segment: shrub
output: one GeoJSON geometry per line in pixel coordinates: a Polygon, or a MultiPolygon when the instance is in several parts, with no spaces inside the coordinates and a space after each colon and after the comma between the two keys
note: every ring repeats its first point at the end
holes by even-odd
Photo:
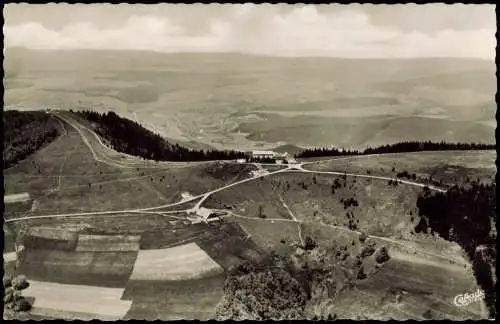
{"type": "Polygon", "coordinates": [[[361,267],[358,272],[357,277],[358,280],[362,280],[366,278],[367,276],[364,271],[363,267],[361,267]]]}
{"type": "Polygon", "coordinates": [[[310,250],[314,249],[317,245],[315,241],[309,236],[306,236],[304,244],[304,249],[306,250],[310,250]]]}
{"type": "Polygon", "coordinates": [[[229,269],[229,273],[239,275],[248,274],[256,271],[255,267],[250,261],[246,260],[245,260],[229,269]]]}
{"type": "Polygon", "coordinates": [[[12,278],[10,276],[6,276],[4,277],[3,278],[3,284],[4,288],[11,287],[12,278]]]}
{"type": "Polygon", "coordinates": [[[373,246],[369,245],[369,246],[364,247],[361,252],[361,256],[363,257],[367,257],[373,255],[375,251],[375,248],[373,246]]]}
{"type": "Polygon", "coordinates": [[[14,299],[14,289],[11,287],[6,287],[4,291],[4,296],[3,300],[5,304],[12,302],[14,299]]]}
{"type": "Polygon", "coordinates": [[[266,218],[266,215],[264,214],[263,207],[262,205],[259,205],[258,210],[258,217],[262,218],[266,218]]]}
{"type": "Polygon", "coordinates": [[[377,251],[377,252],[375,256],[376,262],[380,264],[386,262],[390,259],[387,248],[384,246],[377,251]]]}
{"type": "Polygon", "coordinates": [[[17,312],[25,312],[30,310],[31,308],[31,304],[23,297],[21,297],[17,299],[14,304],[14,310],[17,312]]]}
{"type": "Polygon", "coordinates": [[[21,290],[26,289],[29,285],[26,276],[22,275],[20,275],[18,276],[12,280],[12,287],[16,290],[21,290]]]}

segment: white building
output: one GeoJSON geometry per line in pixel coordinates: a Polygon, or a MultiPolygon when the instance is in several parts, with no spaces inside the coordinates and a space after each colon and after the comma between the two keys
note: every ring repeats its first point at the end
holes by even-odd
{"type": "Polygon", "coordinates": [[[200,207],[196,212],[197,215],[204,218],[204,219],[208,219],[209,217],[213,212],[213,211],[209,209],[204,207],[200,207]]]}
{"type": "Polygon", "coordinates": [[[4,196],[4,202],[5,204],[14,203],[25,202],[30,200],[30,196],[28,192],[24,192],[24,193],[17,194],[13,194],[4,196]]]}
{"type": "Polygon", "coordinates": [[[252,153],[252,157],[255,158],[274,158],[277,154],[273,151],[253,151],[252,153]]]}
{"type": "Polygon", "coordinates": [[[246,163],[247,162],[246,159],[242,158],[241,159],[237,159],[236,162],[239,163],[246,163]]]}
{"type": "Polygon", "coordinates": [[[210,209],[204,207],[200,207],[201,208],[190,209],[188,212],[189,218],[195,218],[206,219],[211,215],[215,213],[210,209]]]}

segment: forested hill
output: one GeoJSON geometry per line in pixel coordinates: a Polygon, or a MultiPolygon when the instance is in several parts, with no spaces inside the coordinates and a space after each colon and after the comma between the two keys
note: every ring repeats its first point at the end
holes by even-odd
{"type": "Polygon", "coordinates": [[[76,114],[95,124],[94,130],[99,135],[109,142],[114,149],[120,152],[148,159],[159,161],[198,161],[221,160],[229,160],[247,157],[243,152],[231,151],[205,150],[198,150],[186,148],[176,144],[172,144],[159,135],[145,128],[138,123],[119,116],[113,112],[101,113],[93,111],[77,111],[76,114]]]}
{"type": "Polygon", "coordinates": [[[323,148],[307,149],[297,154],[296,157],[301,158],[314,157],[331,156],[354,155],[380,154],[395,153],[405,153],[410,152],[431,151],[460,150],[491,150],[496,148],[496,144],[458,143],[435,142],[427,141],[405,141],[407,142],[402,142],[375,147],[369,147],[362,151],[354,151],[342,150],[334,148],[323,148]]]}
{"type": "Polygon", "coordinates": [[[4,168],[8,168],[14,165],[18,162],[24,159],[45,145],[57,138],[60,134],[61,129],[56,119],[41,111],[25,111],[9,110],[3,112],[4,140],[4,148],[3,152],[4,168]]]}
{"type": "Polygon", "coordinates": [[[421,219],[414,231],[426,233],[430,231],[438,234],[446,240],[457,242],[463,248],[472,264],[475,276],[479,285],[485,293],[485,300],[492,318],[496,317],[496,291],[495,287],[496,283],[495,269],[496,261],[496,183],[484,184],[473,182],[461,187],[456,186],[444,193],[437,193],[431,194],[429,190],[424,190],[424,194],[417,200],[417,205],[421,219]]]}

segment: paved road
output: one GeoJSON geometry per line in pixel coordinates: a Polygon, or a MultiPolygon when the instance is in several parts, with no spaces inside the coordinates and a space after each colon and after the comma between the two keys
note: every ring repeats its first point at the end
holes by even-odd
{"type": "Polygon", "coordinates": [[[343,172],[329,171],[317,171],[302,169],[302,165],[298,166],[299,171],[309,173],[321,174],[338,175],[343,175],[355,177],[375,179],[384,180],[388,181],[389,180],[396,180],[400,183],[405,184],[421,187],[427,187],[431,190],[442,192],[446,192],[448,190],[435,187],[437,186],[428,185],[416,182],[388,177],[357,174],[347,173],[343,172]]]}
{"type": "Polygon", "coordinates": [[[217,160],[207,161],[185,162],[165,161],[161,161],[153,163],[150,161],[145,161],[135,156],[125,153],[115,151],[104,143],[98,134],[96,134],[93,130],[73,119],[56,112],[51,113],[70,125],[78,131],[84,142],[89,148],[95,160],[118,168],[156,168],[182,166],[180,167],[220,162],[228,162],[226,161],[221,161],[217,160]],[[126,157],[130,163],[126,163],[125,161],[116,161],[110,156],[97,157],[97,153],[91,145],[87,137],[82,131],[83,129],[92,135],[100,146],[106,151],[118,157],[126,157]],[[149,162],[151,163],[149,165],[145,164],[149,162]],[[108,159],[108,161],[102,159],[108,159]]]}
{"type": "MultiPolygon", "coordinates": [[[[199,208],[207,198],[220,191],[231,188],[244,183],[276,174],[288,172],[299,172],[320,174],[343,175],[368,178],[386,180],[395,180],[391,178],[358,174],[348,174],[341,172],[314,171],[306,170],[302,168],[303,163],[297,164],[287,165],[287,167],[283,169],[267,173],[267,174],[255,176],[235,182],[193,197],[174,203],[172,203],[151,207],[140,208],[125,210],[92,212],[84,213],[62,214],[56,214],[35,216],[38,218],[63,217],[94,215],[100,215],[124,213],[155,210],[178,206],[178,205],[200,199],[195,206],[195,208],[199,208]]],[[[423,184],[409,181],[398,180],[402,183],[422,187],[427,187],[423,184]]],[[[431,186],[427,186],[432,190],[443,192],[447,190],[445,190],[431,186]]],[[[27,219],[30,217],[25,217],[21,218],[11,219],[8,222],[27,219]]]]}
{"type": "MultiPolygon", "coordinates": [[[[74,128],[78,132],[86,146],[89,148],[94,159],[95,160],[101,163],[107,164],[107,165],[119,168],[134,168],[130,166],[125,166],[112,161],[108,161],[99,157],[87,138],[83,133],[79,126],[78,126],[73,122],[69,120],[70,119],[59,114],[53,114],[58,118],[59,118],[74,128]]],[[[105,146],[100,140],[99,138],[99,143],[100,143],[104,146],[105,146]]]]}

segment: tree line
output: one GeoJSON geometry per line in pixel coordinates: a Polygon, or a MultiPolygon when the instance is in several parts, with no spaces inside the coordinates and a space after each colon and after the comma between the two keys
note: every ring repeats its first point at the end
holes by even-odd
{"type": "Polygon", "coordinates": [[[400,153],[427,151],[465,150],[489,150],[497,148],[495,144],[469,143],[447,143],[443,141],[439,142],[425,141],[404,141],[393,144],[389,144],[376,147],[369,147],[363,150],[345,150],[334,148],[318,148],[306,149],[294,156],[300,158],[332,156],[360,155],[377,154],[400,153]]]}
{"type": "Polygon", "coordinates": [[[76,114],[91,122],[96,123],[95,131],[110,143],[112,148],[120,152],[156,161],[197,161],[220,160],[229,160],[241,158],[246,158],[245,153],[232,150],[218,151],[220,150],[198,150],[186,148],[176,144],[172,144],[159,135],[145,128],[138,123],[119,116],[113,112],[102,113],[86,110],[84,111],[77,111],[76,114]]]}
{"type": "Polygon", "coordinates": [[[417,205],[421,219],[415,228],[416,232],[427,232],[436,233],[447,240],[457,242],[466,252],[473,266],[475,276],[479,285],[485,293],[485,300],[491,315],[496,316],[495,301],[495,282],[493,278],[492,267],[496,262],[496,183],[486,184],[473,182],[463,186],[454,186],[444,193],[439,192],[432,195],[428,189],[417,199],[417,205]]]}
{"type": "Polygon", "coordinates": [[[8,168],[23,160],[35,152],[43,146],[49,143],[58,137],[60,133],[60,128],[57,121],[49,115],[41,111],[23,111],[9,110],[4,112],[3,116],[4,134],[4,149],[3,153],[4,163],[4,167],[8,168]]]}

